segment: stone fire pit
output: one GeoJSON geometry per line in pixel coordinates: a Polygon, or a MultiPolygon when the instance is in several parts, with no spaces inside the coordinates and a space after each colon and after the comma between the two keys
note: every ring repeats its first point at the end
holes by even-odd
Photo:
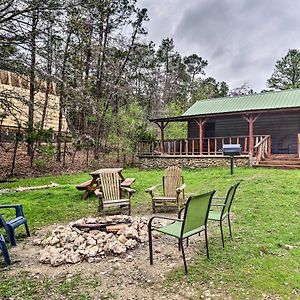
{"type": "Polygon", "coordinates": [[[52,232],[50,236],[42,240],[35,240],[34,244],[42,246],[44,249],[41,250],[39,260],[42,263],[57,266],[64,264],[73,264],[85,261],[92,262],[99,261],[104,257],[108,255],[119,255],[135,248],[139,243],[143,243],[147,241],[147,218],[137,217],[133,218],[126,215],[111,216],[92,218],[92,217],[80,219],[65,226],[58,226],[52,232]]]}

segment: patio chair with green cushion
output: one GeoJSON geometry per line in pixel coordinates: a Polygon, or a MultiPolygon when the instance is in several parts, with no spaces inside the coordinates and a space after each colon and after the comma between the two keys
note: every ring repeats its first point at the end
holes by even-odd
{"type": "Polygon", "coordinates": [[[207,223],[210,206],[212,200],[213,194],[216,192],[214,191],[200,195],[191,197],[190,196],[187,202],[185,207],[183,219],[178,219],[166,217],[161,217],[155,216],[150,219],[148,223],[149,248],[150,256],[150,264],[153,265],[152,231],[157,231],[174,237],[178,239],[179,247],[179,251],[181,248],[184,263],[185,271],[186,275],[188,271],[187,267],[183,245],[183,240],[188,238],[193,235],[204,231],[205,233],[206,248],[207,258],[209,258],[209,254],[207,236],[207,223]],[[160,219],[169,220],[174,221],[167,225],[159,227],[153,227],[152,223],[154,219],[160,219]]]}
{"type": "Polygon", "coordinates": [[[212,202],[211,207],[214,208],[216,209],[214,211],[213,209],[209,212],[208,220],[218,221],[220,224],[221,233],[222,241],[223,249],[224,247],[224,240],[222,224],[222,223],[227,217],[230,235],[231,239],[232,238],[232,234],[230,220],[230,211],[233,200],[236,193],[237,187],[238,187],[240,183],[238,183],[230,187],[225,198],[213,198],[212,202]],[[218,211],[216,208],[220,208],[219,209],[218,211]]]}

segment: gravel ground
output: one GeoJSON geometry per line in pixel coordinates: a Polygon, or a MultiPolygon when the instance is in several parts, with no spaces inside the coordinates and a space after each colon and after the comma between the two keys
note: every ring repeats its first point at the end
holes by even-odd
{"type": "MultiPolygon", "coordinates": [[[[6,271],[6,276],[10,277],[21,272],[26,272],[34,278],[47,278],[54,281],[60,278],[71,278],[79,274],[83,280],[92,280],[98,284],[94,285],[89,294],[95,299],[189,299],[232,299],[222,291],[214,288],[211,283],[189,283],[189,276],[184,276],[183,280],[174,284],[166,284],[165,280],[171,271],[178,269],[182,272],[184,271],[182,258],[178,249],[176,239],[169,237],[165,235],[155,234],[153,242],[154,250],[154,266],[149,266],[149,259],[148,242],[141,244],[135,249],[119,256],[115,255],[105,257],[98,262],[89,263],[85,262],[54,267],[40,263],[38,259],[41,247],[34,245],[33,241],[38,238],[43,238],[56,227],[52,225],[41,230],[35,233],[33,237],[27,238],[19,242],[18,246],[10,250],[12,260],[17,261],[10,270],[6,271]]],[[[186,251],[188,263],[199,254],[205,256],[205,253],[200,253],[204,248],[199,249],[199,244],[203,243],[203,237],[196,236],[191,239],[190,244],[186,251]]]]}

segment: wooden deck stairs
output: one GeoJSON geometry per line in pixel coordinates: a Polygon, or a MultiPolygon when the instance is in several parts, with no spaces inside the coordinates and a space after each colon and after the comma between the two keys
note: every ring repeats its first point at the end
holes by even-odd
{"type": "Polygon", "coordinates": [[[279,169],[300,169],[300,158],[297,157],[297,155],[291,154],[278,154],[274,155],[270,155],[272,156],[268,159],[265,159],[261,161],[260,161],[258,165],[254,165],[254,167],[276,168],[279,169]]]}

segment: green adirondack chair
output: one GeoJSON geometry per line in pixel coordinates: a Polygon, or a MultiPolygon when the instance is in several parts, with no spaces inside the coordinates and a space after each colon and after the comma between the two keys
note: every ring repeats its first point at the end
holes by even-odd
{"type": "Polygon", "coordinates": [[[220,224],[221,233],[223,249],[224,247],[224,239],[223,232],[222,223],[227,217],[229,229],[231,240],[232,238],[232,234],[230,220],[230,211],[231,207],[237,188],[238,187],[240,183],[238,183],[230,187],[225,198],[213,198],[213,201],[211,205],[212,208],[216,209],[209,212],[208,220],[218,221],[220,224]],[[217,211],[216,208],[220,208],[217,211]]]}
{"type": "Polygon", "coordinates": [[[159,217],[155,216],[150,219],[148,223],[149,248],[150,256],[150,266],[153,262],[152,231],[154,230],[174,237],[178,239],[179,246],[179,250],[181,249],[183,257],[184,265],[186,274],[188,273],[184,250],[183,245],[183,240],[188,238],[193,235],[204,231],[205,233],[206,248],[207,258],[209,258],[208,242],[207,237],[207,223],[210,206],[215,191],[214,191],[200,195],[191,197],[190,196],[187,202],[184,211],[184,215],[183,219],[177,219],[166,217],[159,217]],[[172,220],[173,222],[167,225],[160,227],[153,227],[152,223],[154,219],[159,219],[172,220]]]}

